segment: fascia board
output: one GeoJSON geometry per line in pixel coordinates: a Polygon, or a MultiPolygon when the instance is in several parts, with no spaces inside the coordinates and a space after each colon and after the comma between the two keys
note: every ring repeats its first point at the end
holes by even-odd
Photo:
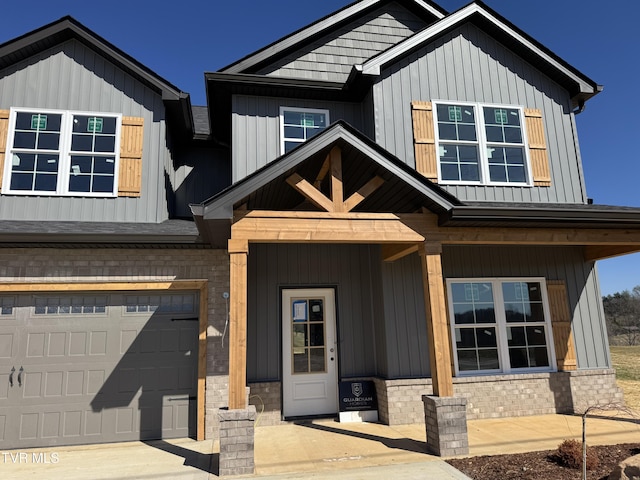
{"type": "Polygon", "coordinates": [[[407,52],[411,51],[434,39],[447,30],[463,22],[475,14],[481,15],[516,41],[530,50],[580,86],[580,92],[590,94],[597,92],[592,84],[568,69],[554,58],[517,32],[496,18],[477,4],[469,4],[429,27],[373,58],[362,65],[362,73],[366,75],[379,75],[381,68],[407,52]]]}

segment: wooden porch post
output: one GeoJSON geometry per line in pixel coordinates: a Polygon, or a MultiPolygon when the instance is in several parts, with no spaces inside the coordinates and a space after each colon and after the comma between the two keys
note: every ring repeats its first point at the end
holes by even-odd
{"type": "Polygon", "coordinates": [[[229,410],[247,408],[246,399],[246,373],[247,307],[247,266],[248,240],[240,240],[230,239],[228,243],[228,250],[230,258],[230,313],[229,336],[229,410]]]}
{"type": "Polygon", "coordinates": [[[453,397],[453,391],[450,346],[450,335],[447,323],[447,314],[441,260],[442,244],[438,242],[427,242],[420,245],[419,252],[422,264],[422,271],[424,295],[427,318],[427,331],[429,338],[429,350],[433,390],[434,396],[443,397],[453,397]]]}

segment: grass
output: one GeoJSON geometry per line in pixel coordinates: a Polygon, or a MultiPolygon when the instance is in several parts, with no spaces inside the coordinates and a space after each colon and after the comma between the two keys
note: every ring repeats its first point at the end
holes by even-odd
{"type": "Polygon", "coordinates": [[[640,412],[640,346],[610,346],[611,353],[612,365],[616,372],[617,384],[623,389],[626,406],[631,409],[640,412]]]}

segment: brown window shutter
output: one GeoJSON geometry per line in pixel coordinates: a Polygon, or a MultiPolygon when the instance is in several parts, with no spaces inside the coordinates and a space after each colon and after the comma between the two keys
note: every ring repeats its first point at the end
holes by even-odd
{"type": "Polygon", "coordinates": [[[525,109],[524,111],[532,169],[532,173],[535,186],[551,186],[551,180],[550,167],[547,147],[545,139],[543,119],[541,110],[537,109],[525,109]]]}
{"type": "Polygon", "coordinates": [[[143,125],[145,119],[136,117],[122,117],[119,173],[118,188],[118,196],[135,197],[140,197],[141,192],[142,174],[143,125]]]}
{"type": "Polygon", "coordinates": [[[432,102],[414,101],[411,103],[412,111],[412,116],[416,170],[431,181],[436,182],[438,178],[437,171],[437,160],[435,144],[435,135],[432,106],[432,102]]]}
{"type": "Polygon", "coordinates": [[[1,187],[3,178],[4,164],[5,157],[7,144],[7,140],[9,125],[9,110],[0,110],[0,187],[1,187]]]}
{"type": "Polygon", "coordinates": [[[577,364],[575,346],[571,326],[571,317],[566,286],[564,281],[560,280],[547,280],[547,287],[554,343],[556,355],[557,367],[559,371],[577,370],[577,364]]]}

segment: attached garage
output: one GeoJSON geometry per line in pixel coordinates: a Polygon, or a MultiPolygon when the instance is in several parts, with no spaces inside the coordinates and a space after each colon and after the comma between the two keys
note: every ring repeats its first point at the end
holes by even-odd
{"type": "Polygon", "coordinates": [[[109,291],[0,293],[0,449],[95,443],[196,436],[198,388],[198,345],[200,304],[198,291],[109,291]]]}

